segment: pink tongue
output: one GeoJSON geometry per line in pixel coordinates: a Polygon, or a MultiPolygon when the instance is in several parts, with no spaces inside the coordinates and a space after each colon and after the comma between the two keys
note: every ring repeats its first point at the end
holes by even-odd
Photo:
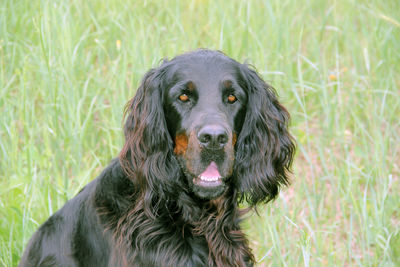
{"type": "Polygon", "coordinates": [[[221,177],[220,173],[218,172],[218,168],[215,162],[211,162],[210,164],[202,174],[199,175],[202,176],[206,178],[219,177],[221,177]]]}

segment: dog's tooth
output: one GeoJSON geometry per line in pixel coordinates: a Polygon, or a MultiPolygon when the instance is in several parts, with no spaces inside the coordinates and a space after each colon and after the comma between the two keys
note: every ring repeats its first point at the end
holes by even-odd
{"type": "Polygon", "coordinates": [[[219,180],[221,178],[217,176],[212,177],[208,177],[204,176],[201,175],[199,178],[204,181],[210,182],[214,182],[219,180]]]}
{"type": "Polygon", "coordinates": [[[221,177],[219,176],[208,177],[206,176],[200,175],[199,178],[204,181],[210,182],[214,182],[218,181],[221,177]]]}

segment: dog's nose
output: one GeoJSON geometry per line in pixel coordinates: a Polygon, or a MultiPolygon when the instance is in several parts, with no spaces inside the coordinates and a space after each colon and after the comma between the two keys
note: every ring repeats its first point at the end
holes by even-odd
{"type": "Polygon", "coordinates": [[[200,129],[198,133],[198,139],[201,145],[202,145],[207,148],[212,149],[219,149],[225,146],[228,141],[229,138],[225,128],[219,125],[207,125],[200,129]]]}

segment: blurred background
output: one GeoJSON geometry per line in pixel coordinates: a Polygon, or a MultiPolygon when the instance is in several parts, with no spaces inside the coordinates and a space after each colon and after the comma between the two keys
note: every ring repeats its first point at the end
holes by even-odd
{"type": "Polygon", "coordinates": [[[265,80],[276,88],[280,100],[292,115],[291,130],[297,141],[298,148],[293,168],[292,186],[282,191],[278,199],[248,216],[243,225],[260,266],[400,266],[400,256],[400,1],[312,0],[274,0],[232,1],[213,0],[159,1],[1,0],[0,8],[0,266],[16,266],[25,245],[37,227],[99,173],[119,151],[123,144],[122,117],[124,104],[133,96],[143,74],[166,57],[171,58],[180,53],[198,48],[218,49],[237,60],[253,64],[265,80]]]}

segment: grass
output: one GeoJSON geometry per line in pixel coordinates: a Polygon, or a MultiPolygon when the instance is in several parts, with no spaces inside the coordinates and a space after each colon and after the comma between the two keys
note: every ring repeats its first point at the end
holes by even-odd
{"type": "Polygon", "coordinates": [[[164,57],[201,47],[220,49],[237,60],[251,62],[266,80],[276,88],[282,101],[292,115],[291,130],[298,143],[292,185],[283,191],[275,202],[259,209],[260,216],[250,215],[243,225],[260,266],[398,266],[400,262],[400,7],[400,1],[311,0],[229,1],[215,0],[165,1],[52,1],[2,0],[0,6],[0,266],[16,266],[25,245],[37,227],[99,173],[118,152],[122,145],[121,125],[123,106],[134,93],[142,75],[164,57]]]}

